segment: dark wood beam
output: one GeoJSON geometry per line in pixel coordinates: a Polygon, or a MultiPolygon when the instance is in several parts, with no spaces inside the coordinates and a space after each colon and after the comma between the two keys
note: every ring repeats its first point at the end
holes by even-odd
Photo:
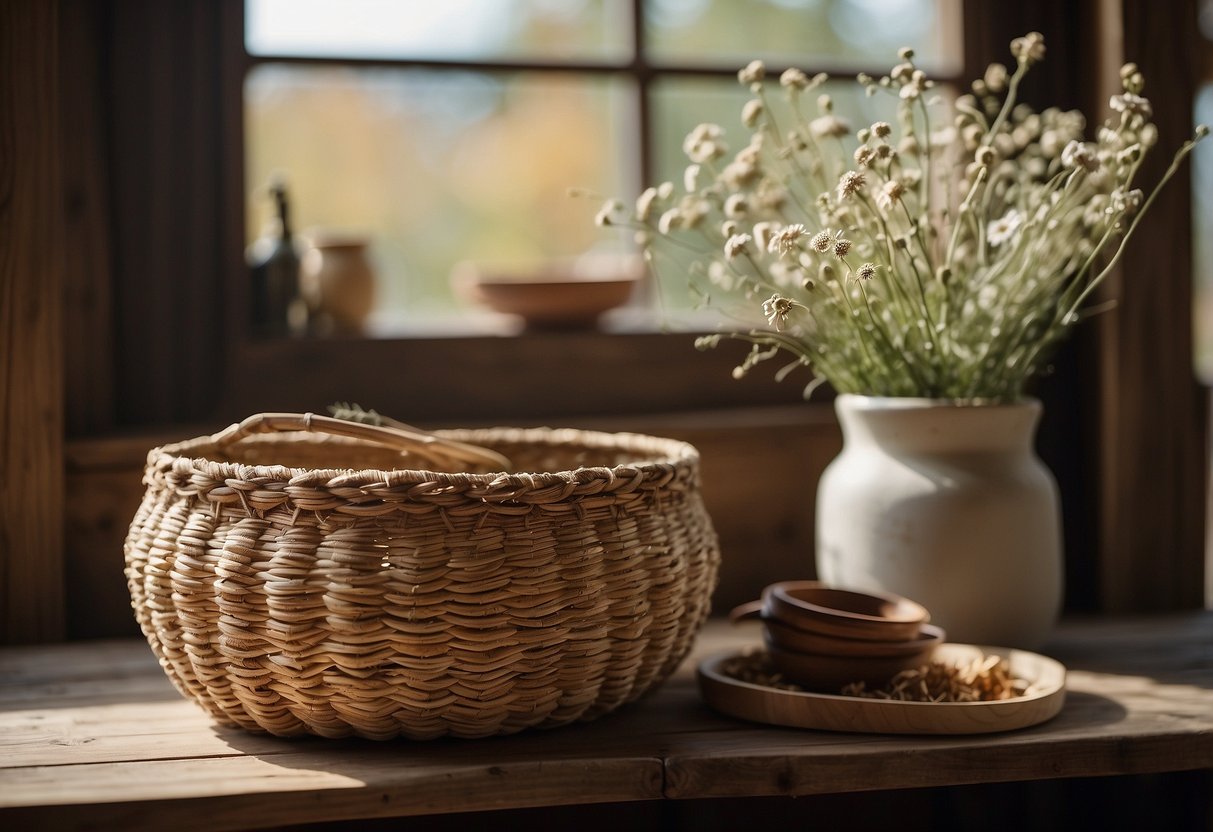
{"type": "Polygon", "coordinates": [[[62,548],[64,493],[63,446],[64,425],[62,319],[63,276],[59,142],[58,2],[51,0],[13,0],[0,5],[0,643],[42,642],[61,639],[64,631],[62,548]]]}

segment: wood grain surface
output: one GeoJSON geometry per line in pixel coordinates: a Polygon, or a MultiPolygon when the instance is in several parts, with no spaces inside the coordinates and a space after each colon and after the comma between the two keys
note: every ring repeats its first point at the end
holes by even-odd
{"type": "Polygon", "coordinates": [[[86,824],[106,828],[232,829],[329,820],[670,798],[800,795],[1071,777],[1175,771],[1213,767],[1213,614],[1193,613],[1180,616],[1068,625],[1047,650],[1069,667],[1067,704],[1055,719],[1031,729],[976,737],[902,737],[788,729],[750,724],[715,714],[699,698],[692,671],[702,656],[758,644],[758,627],[711,623],[679,675],[653,696],[597,723],[481,741],[399,742],[283,740],[216,726],[172,689],[142,642],[126,641],[0,650],[0,827],[86,824]]]}
{"type": "Polygon", "coordinates": [[[51,641],[63,638],[63,487],[64,381],[62,327],[63,256],[59,144],[58,3],[50,0],[14,0],[0,5],[0,644],[51,641]]]}

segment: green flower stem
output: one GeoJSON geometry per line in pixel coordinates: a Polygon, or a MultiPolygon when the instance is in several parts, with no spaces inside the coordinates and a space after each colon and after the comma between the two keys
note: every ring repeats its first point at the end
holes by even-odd
{"type": "Polygon", "coordinates": [[[864,300],[866,309],[874,331],[884,343],[887,350],[898,357],[903,363],[907,371],[912,377],[919,389],[931,389],[931,385],[920,377],[914,364],[904,352],[893,344],[884,330],[883,322],[878,321],[871,307],[871,302],[862,280],[857,279],[861,294],[864,300]]]}
{"type": "Polygon", "coordinates": [[[1154,187],[1145,202],[1137,212],[1125,234],[1121,239],[1112,258],[1088,285],[1070,307],[1063,320],[1070,318],[1120,261],[1128,241],[1132,236],[1142,219],[1154,202],[1161,190],[1173,177],[1184,159],[1191,153],[1199,139],[1187,141],[1176,154],[1164,175],[1154,187]]]}
{"type": "Polygon", "coordinates": [[[925,94],[921,94],[917,97],[920,104],[923,116],[925,144],[924,149],[924,161],[922,186],[922,212],[924,216],[930,217],[932,177],[932,147],[929,109],[925,100],[925,94]]]}
{"type": "Polygon", "coordinates": [[[988,174],[987,166],[981,166],[965,198],[960,205],[954,222],[945,260],[945,267],[949,268],[953,267],[955,251],[959,242],[961,230],[966,219],[966,215],[971,211],[974,198],[988,174]]]}
{"type": "Polygon", "coordinates": [[[1020,59],[1015,71],[1009,79],[1007,96],[994,122],[984,134],[980,143],[981,147],[989,146],[1005,122],[1016,102],[1019,85],[1028,68],[1028,61],[1020,59]]]}

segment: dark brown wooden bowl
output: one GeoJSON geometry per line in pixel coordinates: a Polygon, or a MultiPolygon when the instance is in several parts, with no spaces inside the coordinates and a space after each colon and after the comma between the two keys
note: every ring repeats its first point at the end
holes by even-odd
{"type": "Polygon", "coordinates": [[[802,631],[828,636],[886,642],[910,641],[918,638],[924,624],[929,620],[929,613],[924,607],[910,600],[892,594],[860,592],[827,586],[815,581],[787,581],[770,585],[763,592],[762,618],[775,620],[802,631]]]}
{"type": "Polygon", "coordinates": [[[889,657],[927,655],[938,645],[945,641],[945,633],[941,628],[928,624],[921,625],[920,633],[914,638],[902,641],[880,641],[842,637],[801,630],[774,619],[764,619],[764,626],[769,642],[779,649],[820,655],[864,657],[889,657]]]}

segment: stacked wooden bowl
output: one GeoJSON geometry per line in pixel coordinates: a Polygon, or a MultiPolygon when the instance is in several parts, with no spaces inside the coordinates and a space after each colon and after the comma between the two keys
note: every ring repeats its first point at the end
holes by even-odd
{"type": "Polygon", "coordinates": [[[913,601],[893,595],[865,593],[831,587],[812,581],[789,581],[770,585],[763,591],[761,600],[737,607],[730,616],[735,620],[759,617],[764,623],[764,642],[772,660],[786,679],[810,690],[836,693],[843,687],[856,681],[880,686],[900,672],[929,662],[936,647],[944,641],[944,630],[929,624],[929,611],[913,601]]]}

